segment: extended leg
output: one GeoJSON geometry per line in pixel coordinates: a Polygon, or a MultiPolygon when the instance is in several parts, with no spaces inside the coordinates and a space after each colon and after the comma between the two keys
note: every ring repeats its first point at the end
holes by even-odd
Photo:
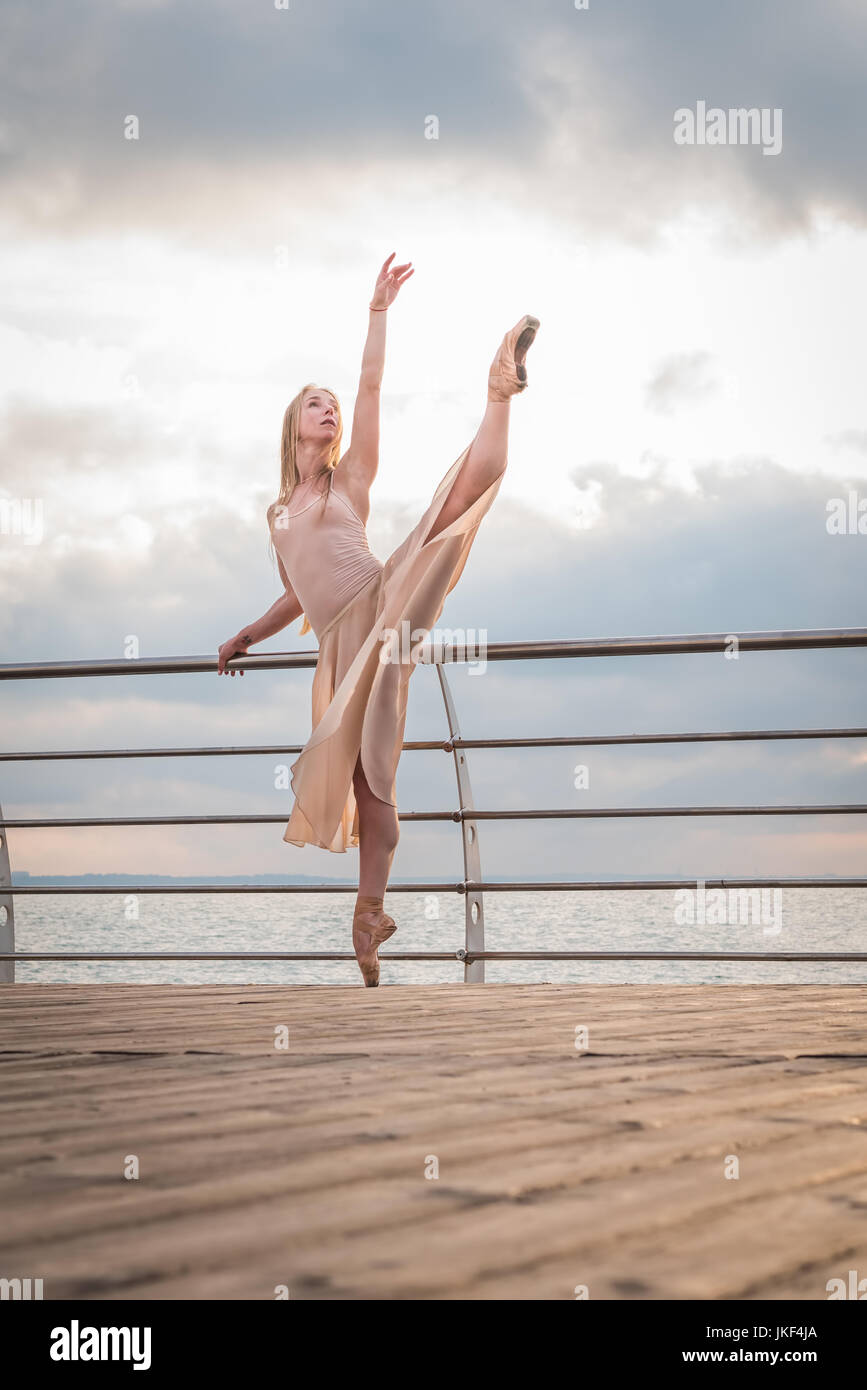
{"type": "Polygon", "coordinates": [[[525,314],[503,340],[491,366],[488,381],[488,402],[483,420],[448,494],[428,534],[428,539],[432,539],[459,517],[503,472],[507,465],[508,437],[511,397],[526,388],[527,374],[524,364],[526,353],[533,341],[539,326],[539,319],[525,314]]]}
{"type": "Polygon", "coordinates": [[[498,402],[489,401],[482,422],[427,539],[433,538],[460,516],[468,507],[472,505],[503,471],[507,465],[508,437],[510,413],[510,401],[498,402]]]}

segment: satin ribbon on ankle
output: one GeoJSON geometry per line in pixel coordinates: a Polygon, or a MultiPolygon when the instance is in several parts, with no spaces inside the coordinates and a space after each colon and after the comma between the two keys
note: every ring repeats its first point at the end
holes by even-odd
{"type": "Polygon", "coordinates": [[[354,916],[358,916],[361,913],[376,911],[383,912],[383,896],[377,897],[359,894],[357,897],[354,916]]]}

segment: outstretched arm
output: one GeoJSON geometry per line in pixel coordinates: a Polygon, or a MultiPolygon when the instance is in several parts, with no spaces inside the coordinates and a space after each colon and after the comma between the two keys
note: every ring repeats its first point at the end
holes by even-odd
{"type": "MultiPolygon", "coordinates": [[[[278,567],[286,590],[262,617],[239,631],[237,635],[221,645],[218,652],[218,674],[225,674],[227,667],[226,663],[234,657],[245,655],[249,647],[267,639],[283,629],[301,615],[303,609],[288,579],[282,561],[278,555],[278,567]]],[[[236,670],[230,669],[229,674],[234,676],[236,670]]]]}
{"type": "Polygon", "coordinates": [[[414,272],[410,262],[390,268],[395,253],[391,253],[381,268],[370,305],[368,331],[362,358],[358,392],[355,404],[349,448],[341,465],[350,482],[366,495],[375,477],[378,466],[380,393],[385,361],[386,325],[386,311],[394,301],[401,286],[414,272]]]}

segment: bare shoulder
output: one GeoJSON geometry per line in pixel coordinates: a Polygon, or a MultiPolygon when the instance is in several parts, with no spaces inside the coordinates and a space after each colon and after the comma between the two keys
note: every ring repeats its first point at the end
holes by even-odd
{"type": "Polygon", "coordinates": [[[332,487],[347,499],[365,525],[368,519],[370,510],[370,485],[354,465],[354,459],[351,447],[342,456],[335,470],[332,487]]]}

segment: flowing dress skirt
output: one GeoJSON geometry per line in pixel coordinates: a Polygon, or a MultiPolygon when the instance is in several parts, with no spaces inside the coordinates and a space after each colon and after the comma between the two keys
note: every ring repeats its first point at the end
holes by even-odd
{"type": "Polygon", "coordinates": [[[290,769],[294,805],[282,839],[297,846],[310,844],[339,853],[359,845],[358,814],[352,779],[359,752],[368,785],[376,796],[396,807],[395,779],[404,737],[409,680],[416,663],[410,660],[402,641],[387,661],[389,632],[399,636],[433,629],[443,609],[445,599],[461,575],[479,525],[497,495],[505,469],[459,517],[432,539],[427,538],[469,451],[469,444],[440,482],[423,517],[375,575],[319,634],[319,647],[312,692],[313,733],[290,769]]]}

